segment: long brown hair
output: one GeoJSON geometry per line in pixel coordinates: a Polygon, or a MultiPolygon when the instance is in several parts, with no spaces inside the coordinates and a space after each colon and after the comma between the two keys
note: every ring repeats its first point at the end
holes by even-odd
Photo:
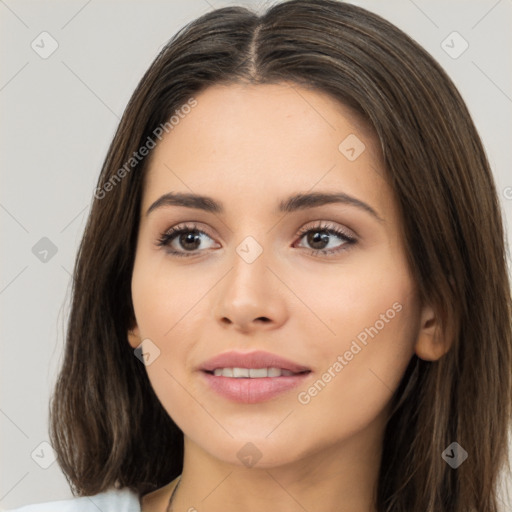
{"type": "Polygon", "coordinates": [[[181,29],[160,52],[139,83],[128,104],[106,156],[76,261],[64,359],[50,406],[50,436],[59,463],[75,495],[93,495],[115,485],[144,494],[168,483],[182,472],[183,435],[161,405],[148,380],[144,365],[136,358],[126,338],[135,321],[131,298],[131,281],[147,157],[126,166],[132,156],[187,101],[212,84],[246,82],[255,84],[289,82],[324,92],[356,110],[378,135],[389,181],[396,195],[409,263],[422,299],[434,307],[444,329],[454,339],[450,351],[438,361],[428,363],[414,355],[393,398],[395,408],[386,428],[377,493],[377,509],[382,512],[494,512],[498,510],[498,477],[508,461],[508,434],[512,411],[512,358],[511,303],[501,214],[492,174],[478,134],[463,100],[448,76],[427,52],[394,25],[362,8],[332,0],[293,0],[273,5],[261,16],[241,6],[212,10],[181,29]],[[454,441],[468,453],[468,460],[454,470],[440,455],[454,441]]]}

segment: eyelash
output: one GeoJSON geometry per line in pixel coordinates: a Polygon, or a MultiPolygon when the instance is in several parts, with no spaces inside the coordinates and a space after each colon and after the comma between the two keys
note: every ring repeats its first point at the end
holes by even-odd
{"type": "MultiPolygon", "coordinates": [[[[323,223],[318,225],[301,229],[295,236],[301,239],[309,232],[325,232],[331,235],[335,235],[345,242],[343,245],[336,249],[311,249],[310,252],[312,255],[323,254],[333,254],[341,252],[345,250],[350,246],[356,243],[356,239],[350,236],[332,224],[327,223],[323,223]]],[[[194,251],[181,252],[173,250],[169,248],[171,242],[176,236],[194,231],[200,234],[203,234],[211,238],[206,232],[200,229],[195,224],[187,225],[179,225],[172,228],[163,233],[158,239],[156,243],[157,247],[166,247],[167,252],[174,256],[183,257],[195,256],[198,252],[194,251]]]]}

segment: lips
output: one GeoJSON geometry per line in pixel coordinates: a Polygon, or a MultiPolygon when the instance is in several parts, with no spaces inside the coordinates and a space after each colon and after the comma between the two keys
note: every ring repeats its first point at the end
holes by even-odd
{"type": "Polygon", "coordinates": [[[299,364],[274,354],[262,351],[249,352],[251,353],[234,352],[230,352],[218,355],[208,360],[200,366],[200,370],[208,372],[212,372],[216,369],[223,368],[245,368],[249,369],[276,368],[289,371],[295,374],[311,371],[308,367],[299,364]]]}
{"type": "Polygon", "coordinates": [[[267,352],[258,351],[249,353],[230,352],[216,356],[202,364],[199,369],[203,380],[208,388],[224,398],[234,402],[250,404],[267,401],[295,388],[304,382],[311,372],[308,367],[267,352]],[[267,376],[262,375],[264,370],[267,376]]]}

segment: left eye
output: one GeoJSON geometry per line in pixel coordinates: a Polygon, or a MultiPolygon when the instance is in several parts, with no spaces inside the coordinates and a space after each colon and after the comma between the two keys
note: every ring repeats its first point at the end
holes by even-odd
{"type": "MultiPolygon", "coordinates": [[[[315,254],[319,253],[326,254],[337,253],[348,248],[352,244],[356,243],[356,239],[351,235],[332,225],[328,224],[324,224],[301,230],[296,236],[301,240],[305,238],[310,247],[310,253],[315,254]],[[329,247],[334,236],[343,242],[334,247],[329,247]]],[[[203,237],[205,237],[213,242],[208,248],[214,248],[216,244],[209,235],[194,225],[181,225],[170,229],[161,235],[157,242],[157,246],[162,247],[166,247],[168,252],[173,255],[180,256],[193,256],[199,249],[203,237]]]]}
{"type": "Polygon", "coordinates": [[[319,252],[323,254],[337,253],[345,249],[356,242],[355,238],[334,226],[328,225],[322,225],[302,230],[299,234],[300,239],[306,238],[307,243],[313,248],[312,253],[315,254],[319,252]],[[333,236],[343,242],[335,246],[330,245],[333,238],[333,236]]]}

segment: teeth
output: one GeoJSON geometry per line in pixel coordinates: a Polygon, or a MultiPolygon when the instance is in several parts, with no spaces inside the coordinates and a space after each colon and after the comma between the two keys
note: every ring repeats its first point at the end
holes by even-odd
{"type": "Polygon", "coordinates": [[[233,377],[238,378],[249,377],[249,369],[243,368],[233,368],[233,377]]]}
{"type": "Polygon", "coordinates": [[[267,368],[262,368],[260,369],[249,369],[249,377],[252,378],[257,378],[266,377],[268,376],[268,372],[267,368]]]}
{"type": "Polygon", "coordinates": [[[270,377],[277,377],[281,376],[282,371],[278,368],[268,368],[267,372],[267,376],[270,377]]]}
{"type": "Polygon", "coordinates": [[[273,367],[269,368],[262,368],[254,369],[240,368],[234,367],[236,368],[218,368],[213,371],[215,376],[219,376],[239,378],[258,378],[271,377],[290,376],[294,374],[292,371],[273,367]]]}

